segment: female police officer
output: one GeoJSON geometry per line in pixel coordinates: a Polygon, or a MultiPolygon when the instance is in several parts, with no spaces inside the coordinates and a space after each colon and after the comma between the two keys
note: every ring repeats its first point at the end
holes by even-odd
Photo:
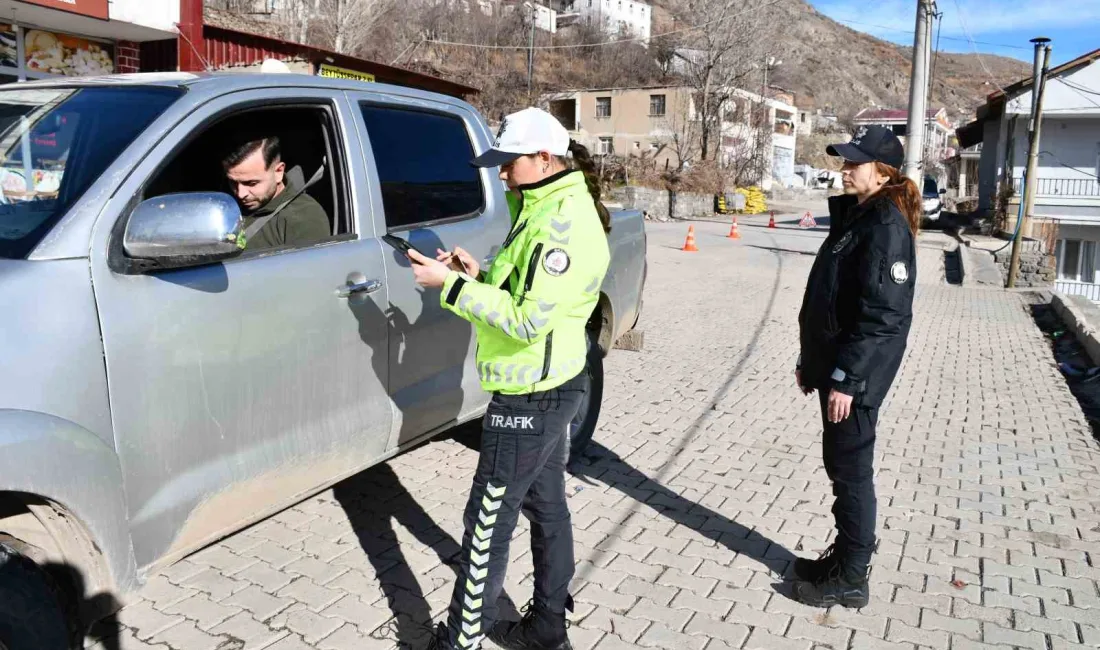
{"type": "Polygon", "coordinates": [[[867,573],[875,541],[876,500],[873,481],[873,457],[878,409],[897,374],[906,345],[911,321],[915,279],[915,239],[922,212],[920,193],[913,182],[899,173],[904,154],[901,143],[889,129],[874,126],[861,129],[849,143],[828,146],[828,154],[843,157],[843,196],[830,198],[830,234],[819,251],[810,274],[799,319],[801,354],[795,378],[806,395],[818,389],[824,427],[823,460],[836,497],[832,508],[837,532],[834,544],[816,561],[797,559],[795,597],[807,605],[861,607],[868,603],[867,573]]]}
{"type": "Polygon", "coordinates": [[[587,150],[573,142],[557,120],[543,110],[529,108],[506,117],[494,148],[474,161],[478,167],[501,167],[500,177],[507,183],[513,225],[490,269],[482,275],[474,258],[457,247],[454,254],[467,272],[457,272],[449,265],[451,254],[441,251],[436,261],[410,251],[417,282],[424,287],[440,287],[442,306],[475,325],[478,342],[477,365],[482,387],[493,395],[484,419],[480,456],[464,517],[465,530],[459,562],[461,569],[450,606],[448,624],[440,624],[431,648],[476,648],[486,633],[502,648],[569,649],[564,611],[572,606],[568,588],[574,572],[573,540],[564,480],[568,426],[578,409],[584,388],[581,372],[586,362],[585,326],[594,309],[610,257],[606,236],[610,226],[587,150]],[[534,597],[522,622],[494,623],[508,560],[508,547],[521,509],[531,522],[534,597]]]}

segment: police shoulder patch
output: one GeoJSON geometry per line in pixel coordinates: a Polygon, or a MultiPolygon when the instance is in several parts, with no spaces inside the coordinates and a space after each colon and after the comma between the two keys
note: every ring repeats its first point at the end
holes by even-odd
{"type": "Polygon", "coordinates": [[[903,284],[907,281],[909,276],[907,267],[905,262],[899,261],[893,264],[890,271],[891,279],[897,284],[903,284]]]}
{"type": "Polygon", "coordinates": [[[549,274],[555,276],[561,276],[570,268],[571,261],[566,251],[560,248],[554,248],[547,252],[543,260],[543,266],[545,271],[549,274]]]}

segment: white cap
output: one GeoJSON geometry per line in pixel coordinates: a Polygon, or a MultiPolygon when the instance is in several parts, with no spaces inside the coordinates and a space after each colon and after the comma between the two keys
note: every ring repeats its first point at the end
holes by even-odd
{"type": "Polygon", "coordinates": [[[264,60],[261,66],[261,73],[291,73],[290,69],[283,61],[275,59],[269,58],[264,60]]]}
{"type": "Polygon", "coordinates": [[[544,151],[556,156],[564,156],[568,154],[570,139],[569,133],[555,117],[543,110],[532,107],[506,116],[497,135],[496,144],[488,151],[473,160],[472,164],[478,167],[497,167],[508,163],[522,156],[535,154],[544,151]]]}

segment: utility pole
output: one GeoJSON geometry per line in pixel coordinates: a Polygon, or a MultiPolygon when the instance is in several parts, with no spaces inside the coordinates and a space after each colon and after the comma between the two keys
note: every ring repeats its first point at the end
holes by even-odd
{"type": "Polygon", "coordinates": [[[918,0],[918,5],[912,63],[909,106],[907,125],[907,142],[903,172],[921,188],[921,169],[927,108],[928,74],[931,40],[930,36],[932,16],[935,12],[935,0],[918,0]]]}
{"type": "Polygon", "coordinates": [[[537,8],[533,1],[530,3],[530,30],[528,60],[528,103],[532,103],[532,94],[534,67],[534,63],[535,49],[534,51],[536,21],[537,13],[537,8]]]}
{"type": "Polygon", "coordinates": [[[768,116],[770,112],[770,108],[767,103],[768,76],[771,68],[780,66],[783,62],[770,55],[764,57],[763,70],[763,82],[760,105],[762,110],[759,123],[753,132],[756,145],[754,155],[756,159],[756,171],[760,177],[759,182],[763,183],[767,174],[766,165],[768,157],[767,148],[771,140],[768,125],[768,116]]]}
{"type": "MultiPolygon", "coordinates": [[[[927,79],[926,94],[926,109],[932,101],[932,90],[934,83],[934,77],[935,67],[933,63],[933,38],[935,21],[942,18],[942,14],[933,11],[929,23],[928,44],[926,60],[927,79]]],[[[933,127],[934,119],[927,117],[928,110],[925,110],[925,131],[923,135],[921,148],[922,154],[921,162],[930,159],[936,145],[935,139],[938,135],[933,127]]],[[[918,188],[923,188],[923,183],[918,183],[918,188]]]]}
{"type": "Polygon", "coordinates": [[[1048,45],[1050,38],[1041,37],[1030,40],[1034,45],[1034,62],[1032,92],[1031,118],[1029,124],[1029,150],[1025,176],[1024,195],[1021,199],[1023,208],[1017,218],[1022,222],[1017,224],[1016,233],[1013,239],[1007,286],[1009,288],[1015,287],[1019,267],[1020,241],[1034,208],[1037,164],[1039,154],[1045,82],[1052,48],[1048,45]]]}

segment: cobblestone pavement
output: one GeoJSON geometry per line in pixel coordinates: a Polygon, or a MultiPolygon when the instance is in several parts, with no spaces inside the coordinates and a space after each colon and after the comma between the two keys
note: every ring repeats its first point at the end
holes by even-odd
{"type": "MultiPolygon", "coordinates": [[[[860,611],[809,609],[790,601],[780,579],[795,555],[815,556],[832,537],[829,486],[820,462],[817,398],[801,396],[793,384],[797,311],[808,270],[825,231],[800,231],[787,219],[774,231],[759,217],[741,219],[742,241],[730,241],[726,224],[697,223],[699,253],[681,253],[686,224],[648,224],[650,268],[643,321],[645,351],[614,351],[607,360],[605,401],[596,451],[601,455],[568,483],[578,546],[572,638],[578,650],[636,647],[708,650],[908,649],[967,650],[1014,647],[1041,650],[1100,647],[1100,451],[1029,313],[1030,294],[949,286],[943,281],[941,242],[934,234],[921,240],[916,315],[907,360],[880,418],[877,469],[881,541],[872,570],[872,604],[860,611]]],[[[455,576],[450,564],[461,538],[461,512],[477,456],[457,436],[424,445],[170,567],[149,581],[137,601],[122,611],[122,635],[96,647],[103,650],[158,647],[177,650],[390,648],[425,641],[428,621],[444,612],[455,576]]],[[[531,594],[529,538],[524,525],[514,541],[506,592],[517,605],[531,594]]]]}

